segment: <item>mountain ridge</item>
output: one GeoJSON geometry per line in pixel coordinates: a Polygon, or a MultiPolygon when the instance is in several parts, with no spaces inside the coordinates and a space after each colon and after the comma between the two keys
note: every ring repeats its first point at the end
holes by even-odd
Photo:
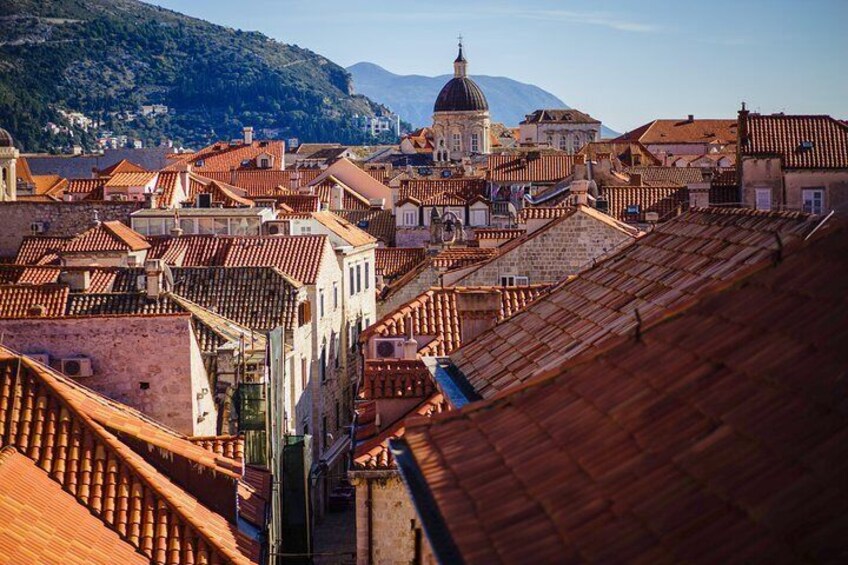
{"type": "MultiPolygon", "coordinates": [[[[349,66],[345,69],[352,75],[354,90],[385,106],[416,127],[429,126],[431,122],[433,103],[442,87],[453,76],[449,74],[433,76],[415,74],[405,75],[396,74],[372,62],[362,61],[349,66]]],[[[501,76],[481,75],[470,75],[484,92],[489,103],[492,120],[514,127],[532,111],[543,108],[570,108],[561,99],[537,86],[501,76]]],[[[602,137],[611,137],[619,134],[602,125],[602,137]]]]}
{"type": "Polygon", "coordinates": [[[275,137],[298,137],[305,141],[334,141],[354,143],[367,141],[364,130],[353,123],[354,115],[375,115],[385,110],[352,90],[350,76],[343,68],[310,50],[279,42],[257,32],[248,32],[225,27],[135,0],[7,0],[0,5],[0,126],[10,130],[22,149],[41,152],[57,145],[81,144],[87,149],[96,143],[91,134],[63,119],[58,110],[81,112],[93,119],[104,119],[107,129],[142,139],[149,144],[167,136],[197,146],[217,138],[234,138],[245,125],[278,133],[275,137]],[[127,124],[115,119],[113,113],[136,111],[141,105],[167,105],[170,112],[155,119],[141,118],[127,124]],[[68,133],[43,132],[48,121],[67,126],[68,133]]]}

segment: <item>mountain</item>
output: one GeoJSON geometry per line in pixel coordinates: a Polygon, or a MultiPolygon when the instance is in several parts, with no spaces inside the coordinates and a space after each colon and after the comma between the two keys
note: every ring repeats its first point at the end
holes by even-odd
{"type": "MultiPolygon", "coordinates": [[[[397,75],[373,63],[361,62],[346,68],[352,77],[355,91],[383,104],[416,127],[429,126],[432,122],[433,104],[440,90],[453,75],[430,77],[419,75],[397,75]]],[[[516,81],[508,78],[482,75],[471,75],[485,94],[489,104],[491,117],[493,121],[515,126],[536,108],[569,108],[564,102],[552,94],[536,86],[516,81]]],[[[611,137],[619,134],[603,126],[602,137],[611,137]]]]}
{"type": "Polygon", "coordinates": [[[25,151],[41,151],[73,143],[92,148],[94,137],[62,116],[61,112],[78,112],[105,122],[105,129],[155,142],[166,136],[196,147],[213,139],[237,137],[243,125],[277,133],[279,137],[296,136],[305,141],[364,142],[365,133],[353,124],[354,115],[376,115],[382,109],[363,96],[353,94],[349,74],[341,67],[309,50],[278,42],[259,33],[234,30],[134,0],[3,0],[0,4],[0,126],[9,130],[25,151]],[[142,105],[161,104],[169,107],[168,115],[126,119],[126,112],[137,112],[142,105]],[[59,134],[44,131],[48,121],[70,130],[59,134]]]}

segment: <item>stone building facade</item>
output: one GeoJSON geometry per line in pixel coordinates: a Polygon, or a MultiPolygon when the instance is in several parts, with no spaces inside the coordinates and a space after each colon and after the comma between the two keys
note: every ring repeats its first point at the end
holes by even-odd
{"type": "Polygon", "coordinates": [[[467,76],[467,63],[460,42],[458,55],[454,63],[454,77],[443,88],[439,94],[434,106],[432,133],[433,139],[433,159],[437,162],[457,161],[472,155],[487,154],[491,152],[491,144],[490,135],[491,123],[487,101],[482,91],[476,83],[467,76]]]}
{"type": "Polygon", "coordinates": [[[443,275],[445,285],[478,286],[500,285],[505,286],[548,283],[555,283],[570,275],[578,273],[596,261],[618,250],[634,241],[637,231],[589,207],[579,206],[573,213],[551,221],[537,230],[503,245],[499,254],[481,265],[443,275]]]}
{"type": "Polygon", "coordinates": [[[586,144],[600,140],[601,122],[582,112],[572,109],[540,109],[528,115],[519,125],[521,145],[542,146],[563,151],[572,154],[578,153],[586,144]]]}
{"type": "Polygon", "coordinates": [[[171,315],[78,317],[43,319],[0,320],[0,331],[4,336],[4,345],[20,352],[48,354],[51,365],[61,369],[61,359],[82,358],[90,359],[92,375],[75,379],[80,383],[108,397],[132,407],[181,433],[191,436],[216,435],[217,414],[214,395],[192,327],[190,314],[171,315]]]}
{"type": "Polygon", "coordinates": [[[16,193],[17,177],[16,166],[19,155],[18,151],[14,146],[12,136],[5,130],[0,127],[0,202],[12,201],[16,201],[16,193]]]}
{"type": "Polygon", "coordinates": [[[22,243],[24,236],[36,233],[40,235],[63,237],[76,235],[94,226],[95,215],[101,221],[117,220],[128,224],[130,215],[141,207],[140,203],[126,202],[34,202],[16,201],[0,203],[0,239],[0,256],[14,256],[22,243]]]}

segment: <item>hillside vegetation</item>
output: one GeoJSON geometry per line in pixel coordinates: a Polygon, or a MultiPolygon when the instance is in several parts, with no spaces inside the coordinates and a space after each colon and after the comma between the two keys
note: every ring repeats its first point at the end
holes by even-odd
{"type": "Polygon", "coordinates": [[[52,134],[43,130],[47,122],[62,123],[58,110],[84,112],[88,117],[104,119],[107,130],[135,135],[150,143],[166,136],[194,146],[215,139],[237,136],[244,125],[273,130],[279,137],[294,136],[306,141],[363,142],[366,136],[351,121],[354,114],[373,115],[382,110],[364,96],[353,96],[349,76],[345,69],[306,49],[277,42],[259,33],[233,30],[133,0],[3,0],[0,4],[0,126],[10,130],[20,146],[29,151],[41,151],[72,142],[91,148],[95,140],[77,128],[70,134],[52,134]],[[108,113],[137,110],[143,104],[165,104],[171,109],[169,115],[126,122],[108,113]]]}

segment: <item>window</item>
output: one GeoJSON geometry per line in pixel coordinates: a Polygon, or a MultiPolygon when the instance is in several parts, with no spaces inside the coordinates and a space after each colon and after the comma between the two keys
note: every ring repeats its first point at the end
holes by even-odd
{"type": "Polygon", "coordinates": [[[772,196],[771,189],[767,188],[756,188],[755,191],[755,208],[758,210],[763,210],[768,211],[772,209],[772,196]]]}
{"type": "Polygon", "coordinates": [[[147,219],[139,218],[134,218],[132,225],[133,230],[143,235],[150,235],[149,230],[149,222],[147,219]]]}
{"type": "Polygon", "coordinates": [[[335,368],[339,370],[340,364],[339,348],[338,341],[338,337],[334,331],[331,334],[329,351],[331,356],[333,359],[335,368]]]}
{"type": "Polygon", "coordinates": [[[369,279],[370,273],[370,264],[366,261],[364,264],[364,286],[367,291],[370,287],[369,279]]]}
{"type": "Polygon", "coordinates": [[[559,149],[563,151],[567,151],[567,139],[566,135],[562,134],[559,138],[559,149]]]}
{"type": "Polygon", "coordinates": [[[355,277],[354,266],[351,265],[349,268],[349,288],[350,286],[349,295],[352,296],[355,294],[355,277]]]}
{"type": "Polygon", "coordinates": [[[220,235],[228,235],[229,233],[228,219],[224,218],[214,218],[214,233],[220,235]]]}
{"type": "Polygon", "coordinates": [[[470,141],[471,147],[471,153],[480,153],[479,134],[477,133],[472,133],[470,141]]]}
{"type": "Polygon", "coordinates": [[[802,189],[802,209],[804,213],[818,214],[822,214],[824,207],[824,188],[815,188],[811,189],[802,189]]]}
{"type": "Polygon", "coordinates": [[[269,168],[270,164],[268,159],[266,158],[264,158],[260,160],[260,168],[269,168]]]}
{"type": "Polygon", "coordinates": [[[418,215],[417,211],[407,210],[403,212],[403,225],[412,227],[418,225],[418,215]]]}
{"type": "Polygon", "coordinates": [[[298,320],[299,326],[303,326],[311,321],[311,305],[309,301],[304,301],[298,305],[298,320]]]}
{"type": "Polygon", "coordinates": [[[357,293],[361,292],[362,288],[361,279],[361,265],[356,265],[356,291],[357,293]]]}
{"type": "Polygon", "coordinates": [[[322,289],[320,290],[319,291],[319,319],[323,318],[325,315],[324,291],[323,289],[322,289]]]}
{"type": "Polygon", "coordinates": [[[461,134],[459,133],[454,133],[452,137],[452,150],[455,151],[461,151],[462,147],[461,138],[461,134]]]}
{"type": "Polygon", "coordinates": [[[501,285],[505,287],[514,286],[525,286],[529,284],[529,277],[525,276],[513,275],[504,275],[500,277],[501,285]]]}
{"type": "Polygon", "coordinates": [[[300,230],[301,235],[309,235],[312,233],[311,230],[311,226],[302,226],[301,225],[300,230]]]}
{"type": "Polygon", "coordinates": [[[470,225],[475,227],[479,226],[483,226],[487,225],[487,210],[483,209],[470,209],[470,225]]]}
{"type": "Polygon", "coordinates": [[[198,218],[198,233],[202,235],[210,235],[214,234],[214,218],[198,218]]]}
{"type": "Polygon", "coordinates": [[[338,308],[338,284],[337,282],[333,282],[333,306],[334,310],[338,308]]]}
{"type": "Polygon", "coordinates": [[[554,146],[553,135],[552,133],[548,133],[546,137],[546,140],[547,146],[552,147],[554,146]]]}
{"type": "Polygon", "coordinates": [[[321,383],[326,382],[327,375],[326,374],[326,346],[324,345],[321,349],[319,364],[319,372],[321,379],[321,383]]]}

